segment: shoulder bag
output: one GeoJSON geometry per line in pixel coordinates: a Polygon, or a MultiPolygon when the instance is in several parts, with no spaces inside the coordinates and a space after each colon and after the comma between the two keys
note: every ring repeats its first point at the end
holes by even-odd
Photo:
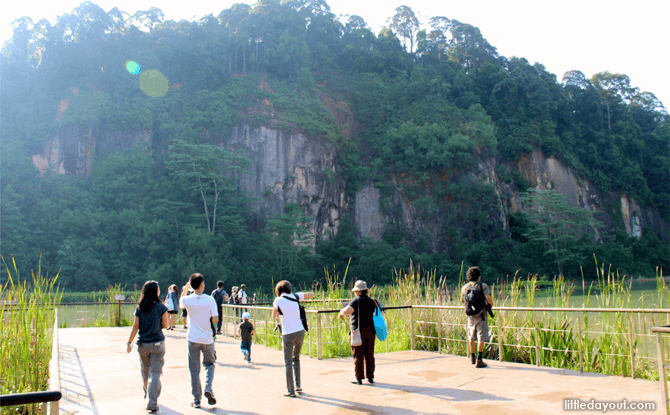
{"type": "Polygon", "coordinates": [[[294,294],[295,298],[295,299],[288,296],[288,295],[282,298],[284,298],[291,301],[296,302],[298,303],[300,318],[305,331],[306,332],[308,332],[308,327],[305,309],[300,303],[299,299],[297,294],[294,294]]]}
{"type": "Polygon", "coordinates": [[[374,299],[376,306],[375,311],[373,315],[373,320],[377,338],[381,341],[386,340],[387,336],[387,328],[385,320],[382,314],[381,309],[377,301],[374,299]]]}
{"type": "Polygon", "coordinates": [[[360,301],[359,299],[358,308],[358,325],[356,329],[353,329],[353,314],[352,314],[350,322],[351,332],[350,338],[350,342],[351,346],[361,346],[362,344],[362,340],[360,330],[360,322],[361,318],[360,313],[360,301]]]}

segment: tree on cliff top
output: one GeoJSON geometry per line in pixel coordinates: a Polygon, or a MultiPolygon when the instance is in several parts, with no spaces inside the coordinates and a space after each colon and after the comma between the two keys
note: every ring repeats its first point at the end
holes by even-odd
{"type": "Polygon", "coordinates": [[[169,158],[166,166],[181,180],[183,180],[185,187],[201,197],[208,231],[212,234],[216,234],[217,209],[222,195],[233,190],[235,183],[239,180],[240,174],[250,167],[250,160],[243,151],[230,152],[221,147],[208,144],[196,144],[176,139],[169,147],[169,158]]]}

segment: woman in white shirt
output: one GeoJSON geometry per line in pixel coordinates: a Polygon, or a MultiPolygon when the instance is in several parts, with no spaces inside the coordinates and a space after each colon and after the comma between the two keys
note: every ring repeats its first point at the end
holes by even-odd
{"type": "Polygon", "coordinates": [[[304,338],[305,332],[300,315],[298,300],[302,301],[314,297],[314,292],[309,292],[292,294],[291,286],[288,281],[282,280],[276,285],[275,290],[277,297],[274,301],[273,308],[272,318],[276,319],[282,314],[282,332],[286,379],[287,383],[287,392],[284,396],[291,397],[295,397],[297,392],[302,392],[300,374],[300,354],[304,338]]]}

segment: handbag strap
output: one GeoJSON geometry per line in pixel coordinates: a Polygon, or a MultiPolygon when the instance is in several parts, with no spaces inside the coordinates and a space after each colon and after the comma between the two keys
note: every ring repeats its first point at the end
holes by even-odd
{"type": "Polygon", "coordinates": [[[299,298],[295,293],[294,296],[296,298],[292,298],[287,296],[281,296],[284,298],[294,302],[300,303],[299,298]]]}

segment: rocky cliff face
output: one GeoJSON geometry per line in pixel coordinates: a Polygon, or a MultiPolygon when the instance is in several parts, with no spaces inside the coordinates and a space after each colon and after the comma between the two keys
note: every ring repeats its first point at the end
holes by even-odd
{"type": "MultiPolygon", "coordinates": [[[[381,241],[386,226],[391,225],[405,230],[409,238],[415,241],[422,232],[431,234],[430,249],[439,249],[441,243],[437,233],[445,219],[438,217],[421,220],[411,202],[404,197],[397,186],[387,200],[388,206],[382,206],[380,191],[372,183],[368,183],[351,198],[345,194],[346,183],[338,176],[337,154],[332,145],[317,137],[310,137],[297,133],[285,133],[275,129],[239,125],[221,139],[222,145],[232,150],[244,150],[252,161],[252,173],[243,177],[241,185],[254,197],[253,210],[264,220],[282,212],[285,205],[293,203],[303,207],[305,214],[313,218],[311,229],[316,240],[335,236],[342,216],[350,214],[361,236],[381,241]]],[[[561,162],[536,150],[512,165],[506,164],[493,157],[481,160],[476,171],[453,180],[479,180],[492,184],[497,197],[497,206],[492,207],[489,217],[505,232],[508,228],[508,216],[519,209],[520,193],[514,184],[506,182],[499,177],[500,167],[518,170],[534,189],[553,189],[566,196],[571,205],[583,207],[596,212],[606,226],[624,228],[629,235],[639,237],[647,226],[660,238],[667,239],[669,235],[669,225],[655,209],[640,206],[637,201],[624,194],[600,194],[589,181],[580,178],[561,162]]],[[[43,174],[49,167],[61,174],[74,174],[84,177],[90,175],[94,152],[120,151],[139,142],[150,142],[151,133],[147,130],[130,133],[113,132],[98,132],[95,127],[71,126],[65,128],[45,143],[41,153],[33,155],[33,161],[43,174]]],[[[339,117],[355,126],[350,113],[341,109],[335,104],[328,103],[340,113],[339,117]]]]}
{"type": "Polygon", "coordinates": [[[275,215],[284,213],[284,206],[291,203],[303,206],[306,215],[314,218],[311,230],[317,239],[336,234],[342,214],[350,207],[345,192],[345,183],[337,178],[337,155],[334,148],[321,139],[307,137],[301,134],[285,133],[264,127],[252,128],[240,125],[234,129],[229,136],[223,139],[223,145],[232,150],[242,150],[250,157],[252,164],[251,174],[243,176],[241,184],[254,199],[253,208],[263,218],[270,218],[275,215]]]}
{"type": "Polygon", "coordinates": [[[48,169],[60,174],[76,175],[80,177],[88,177],[91,173],[94,153],[118,152],[131,147],[136,143],[141,142],[150,143],[151,137],[151,131],[139,131],[131,133],[119,132],[100,132],[95,125],[89,126],[70,125],[65,127],[44,143],[40,153],[31,155],[33,162],[43,176],[48,169]]]}

